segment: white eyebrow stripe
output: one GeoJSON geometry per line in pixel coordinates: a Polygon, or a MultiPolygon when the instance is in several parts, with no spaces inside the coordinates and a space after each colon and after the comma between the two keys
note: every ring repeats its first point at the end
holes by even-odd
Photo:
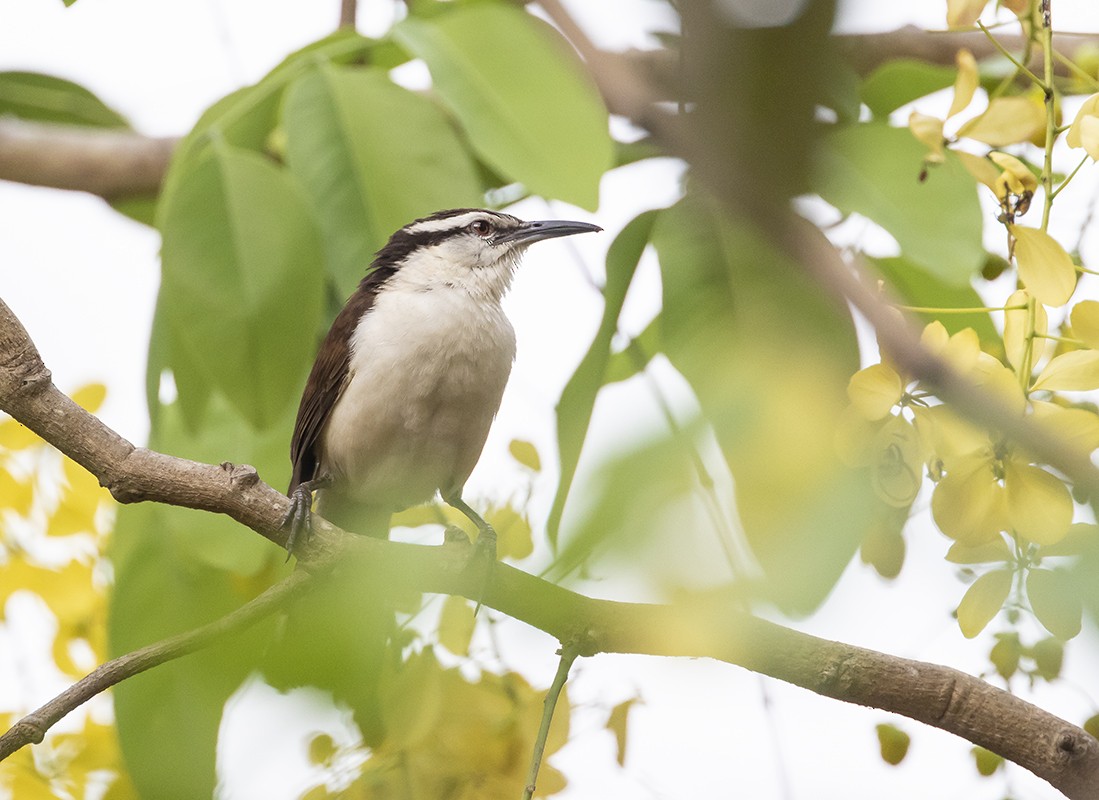
{"type": "Polygon", "coordinates": [[[489,215],[482,211],[475,211],[440,219],[427,220],[408,226],[405,230],[411,234],[427,233],[462,228],[478,219],[482,219],[489,215]]]}

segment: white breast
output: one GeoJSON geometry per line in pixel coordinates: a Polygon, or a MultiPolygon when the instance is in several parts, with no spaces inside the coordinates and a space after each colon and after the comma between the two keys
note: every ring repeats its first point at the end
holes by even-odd
{"type": "Polygon", "coordinates": [[[352,338],[349,379],[324,432],[320,467],[337,481],[333,489],[357,501],[396,510],[431,499],[438,489],[447,495],[460,490],[478,460],[493,419],[499,407],[515,354],[515,333],[498,303],[470,295],[465,289],[444,285],[430,288],[392,284],[380,293],[373,308],[359,323],[352,338]]]}

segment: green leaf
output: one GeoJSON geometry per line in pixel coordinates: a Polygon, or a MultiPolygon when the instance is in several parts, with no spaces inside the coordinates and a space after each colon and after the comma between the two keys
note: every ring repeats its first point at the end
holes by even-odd
{"type": "Polygon", "coordinates": [[[161,215],[164,311],[171,334],[170,353],[183,355],[187,362],[201,364],[211,382],[235,405],[243,417],[259,430],[273,423],[296,397],[313,356],[313,333],[319,326],[323,310],[323,272],[320,241],[301,192],[287,174],[259,155],[221,144],[193,164],[193,169],[181,176],[161,215]]]}
{"type": "Polygon", "coordinates": [[[551,547],[556,548],[562,514],[576,470],[593,411],[596,396],[604,381],[610,357],[611,342],[617,330],[618,319],[627,292],[658,215],[657,211],[645,211],[629,222],[611,244],[606,257],[607,284],[604,288],[604,313],[594,340],[564,389],[556,408],[560,476],[557,490],[547,522],[547,534],[551,547]]]}
{"type": "Polygon", "coordinates": [[[953,154],[947,152],[945,162],[928,171],[927,180],[919,180],[926,149],[908,131],[879,124],[861,124],[840,129],[825,140],[816,181],[820,195],[843,213],[860,213],[882,226],[896,239],[906,260],[949,286],[964,287],[986,260],[982,240],[982,217],[974,181],[953,154]]]}
{"type": "Polygon", "coordinates": [[[9,115],[28,120],[86,126],[113,128],[125,128],[129,126],[125,118],[109,107],[90,91],[75,83],[61,78],[37,73],[12,71],[0,73],[0,117],[9,115]]]}
{"type": "Polygon", "coordinates": [[[974,747],[971,751],[974,757],[976,767],[980,775],[987,777],[991,776],[998,769],[1004,764],[1004,758],[982,747],[974,747]]]}
{"type": "Polygon", "coordinates": [[[539,454],[536,448],[531,442],[517,439],[513,439],[509,444],[509,452],[516,461],[534,472],[541,472],[541,462],[539,454]]]}
{"type": "Polygon", "coordinates": [[[365,273],[374,253],[384,245],[391,233],[414,219],[444,208],[479,205],[483,196],[475,167],[442,111],[427,98],[393,84],[382,69],[320,65],[295,80],[287,91],[281,120],[285,129],[288,166],[305,189],[323,231],[330,271],[344,296],[351,292],[365,273]]]}
{"type": "Polygon", "coordinates": [[[999,612],[1007,598],[1011,588],[1013,579],[1013,572],[1004,568],[986,573],[978,578],[967,590],[957,610],[958,623],[964,636],[972,638],[978,635],[999,612]]]}
{"type": "Polygon", "coordinates": [[[1081,631],[1082,603],[1080,596],[1067,573],[1061,570],[1041,569],[1032,569],[1028,572],[1026,581],[1027,595],[1032,609],[1039,622],[1052,634],[1065,641],[1073,638],[1081,631]]]}
{"type": "Polygon", "coordinates": [[[932,93],[951,86],[955,80],[956,70],[951,67],[930,64],[926,62],[909,59],[898,59],[889,61],[869,75],[863,82],[859,92],[862,102],[866,104],[875,116],[884,117],[901,106],[932,93]]]}
{"type": "Polygon", "coordinates": [[[627,343],[622,350],[611,354],[604,376],[604,384],[607,385],[627,380],[640,373],[660,351],[661,345],[660,316],[658,315],[643,331],[627,343]]]}
{"type": "MultiPolygon", "coordinates": [[[[985,302],[970,285],[955,285],[944,281],[903,257],[870,259],[896,293],[906,304],[917,307],[940,308],[980,308],[986,306],[985,302]]],[[[983,349],[996,356],[1003,352],[1003,342],[988,312],[959,313],[941,314],[930,312],[916,315],[925,324],[939,320],[949,333],[954,334],[965,328],[973,328],[977,333],[983,349]]]]}
{"type": "Polygon", "coordinates": [[[662,350],[691,385],[732,472],[738,510],[745,535],[768,580],[762,585],[785,610],[803,613],[815,607],[833,587],[869,529],[887,511],[873,492],[869,471],[848,469],[839,461],[834,435],[848,403],[845,387],[859,364],[853,322],[805,279],[804,272],[747,225],[726,220],[703,197],[691,194],[661,215],[653,233],[663,281],[662,350]]]}
{"type": "Polygon", "coordinates": [[[554,29],[523,11],[503,4],[483,3],[460,8],[428,20],[409,17],[396,26],[393,33],[397,40],[429,65],[435,87],[469,135],[472,146],[487,164],[537,194],[557,198],[594,210],[598,202],[599,180],[614,162],[614,147],[608,131],[608,114],[596,90],[571,49],[554,29]]]}

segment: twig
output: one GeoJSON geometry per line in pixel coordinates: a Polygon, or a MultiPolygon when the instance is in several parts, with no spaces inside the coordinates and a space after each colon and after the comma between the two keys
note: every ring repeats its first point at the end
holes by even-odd
{"type": "Polygon", "coordinates": [[[562,646],[558,668],[554,679],[547,692],[541,722],[534,746],[526,784],[522,796],[522,800],[531,800],[536,789],[536,784],[553,716],[561,691],[565,684],[572,665],[579,653],[579,649],[573,642],[562,646]]]}
{"type": "Polygon", "coordinates": [[[356,23],[357,0],[341,0],[340,6],[339,25],[342,28],[347,27],[354,28],[356,23]]]}
{"type": "Polygon", "coordinates": [[[0,737],[0,762],[27,744],[36,744],[42,741],[47,731],[69,713],[96,695],[139,673],[207,647],[228,636],[244,630],[268,616],[309,588],[313,576],[304,571],[296,571],[238,609],[211,623],[166,639],[108,661],[33,712],[22,718],[0,737]]]}

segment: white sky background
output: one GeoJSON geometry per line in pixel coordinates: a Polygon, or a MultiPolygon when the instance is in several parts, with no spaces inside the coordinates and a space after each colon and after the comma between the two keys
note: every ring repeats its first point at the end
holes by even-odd
{"type": "MultiPolygon", "coordinates": [[[[874,724],[890,719],[885,713],[855,708],[719,663],[605,655],[577,663],[569,689],[573,702],[595,709],[574,717],[575,740],[554,761],[572,779],[565,800],[617,797],[666,799],[733,796],[765,800],[915,798],[994,800],[1008,793],[1002,780],[980,780],[967,757],[969,743],[906,720],[893,720],[914,736],[910,755],[899,768],[886,767],[878,758],[874,724]],[[632,716],[630,749],[624,771],[615,766],[611,736],[597,731],[611,705],[639,693],[645,701],[632,716]]],[[[66,77],[87,86],[148,134],[178,135],[186,131],[209,104],[241,85],[255,81],[290,51],[331,32],[339,3],[274,0],[81,0],[69,10],[58,0],[0,0],[0,69],[36,70],[66,77]]],[[[63,390],[101,379],[110,387],[102,418],[124,435],[140,443],[147,433],[143,388],[147,342],[158,278],[159,236],[86,195],[0,183],[0,295],[22,319],[63,390]]],[[[601,307],[586,274],[601,275],[603,254],[616,232],[635,212],[674,201],[681,169],[669,160],[640,169],[620,170],[604,179],[601,207],[596,215],[531,199],[515,209],[521,216],[571,216],[598,221],[609,232],[534,247],[507,303],[519,337],[519,357],[500,417],[470,487],[473,494],[495,495],[518,483],[504,451],[510,437],[529,437],[552,460],[553,404],[594,333],[601,307]]],[[[899,581],[887,585],[856,563],[820,614],[801,627],[819,635],[976,672],[987,667],[988,638],[965,643],[949,613],[965,588],[941,562],[947,542],[925,524],[910,531],[908,563],[899,581]]],[[[590,3],[574,0],[568,4],[602,46],[646,46],[646,31],[668,27],[659,3],[636,0],[590,3]]],[[[933,28],[943,25],[945,2],[846,0],[840,26],[851,31],[884,30],[911,22],[933,28]]],[[[228,779],[225,794],[234,799],[287,797],[298,744],[287,739],[261,742],[269,760],[228,779]]],[[[1093,642],[1069,647],[1067,683],[1037,695],[1038,703],[1078,723],[1092,711],[1096,700],[1083,692],[1096,684],[1093,642]]],[[[659,418],[650,396],[636,385],[616,388],[599,401],[593,432],[610,443],[659,418]]],[[[544,687],[556,668],[555,641],[514,623],[506,637],[505,659],[544,687]]],[[[297,713],[256,691],[227,739],[229,761],[244,753],[258,731],[279,730],[276,714],[297,713]]],[[[624,327],[636,333],[659,304],[658,272],[649,261],[627,305],[624,327]]],[[[1093,0],[1054,0],[1055,25],[1066,30],[1097,30],[1099,19],[1093,0]]],[[[1016,770],[1009,790],[1020,800],[1044,800],[1060,796],[1042,782],[1016,770]]],[[[365,2],[360,26],[366,33],[382,31],[391,2],[365,2]]],[[[694,543],[684,546],[669,569],[698,570],[694,543]]],[[[534,501],[535,518],[547,508],[553,480],[543,480],[534,501]]],[[[44,685],[34,688],[36,703],[56,688],[44,685]]],[[[666,388],[680,401],[685,393],[670,379],[666,388]]]]}

